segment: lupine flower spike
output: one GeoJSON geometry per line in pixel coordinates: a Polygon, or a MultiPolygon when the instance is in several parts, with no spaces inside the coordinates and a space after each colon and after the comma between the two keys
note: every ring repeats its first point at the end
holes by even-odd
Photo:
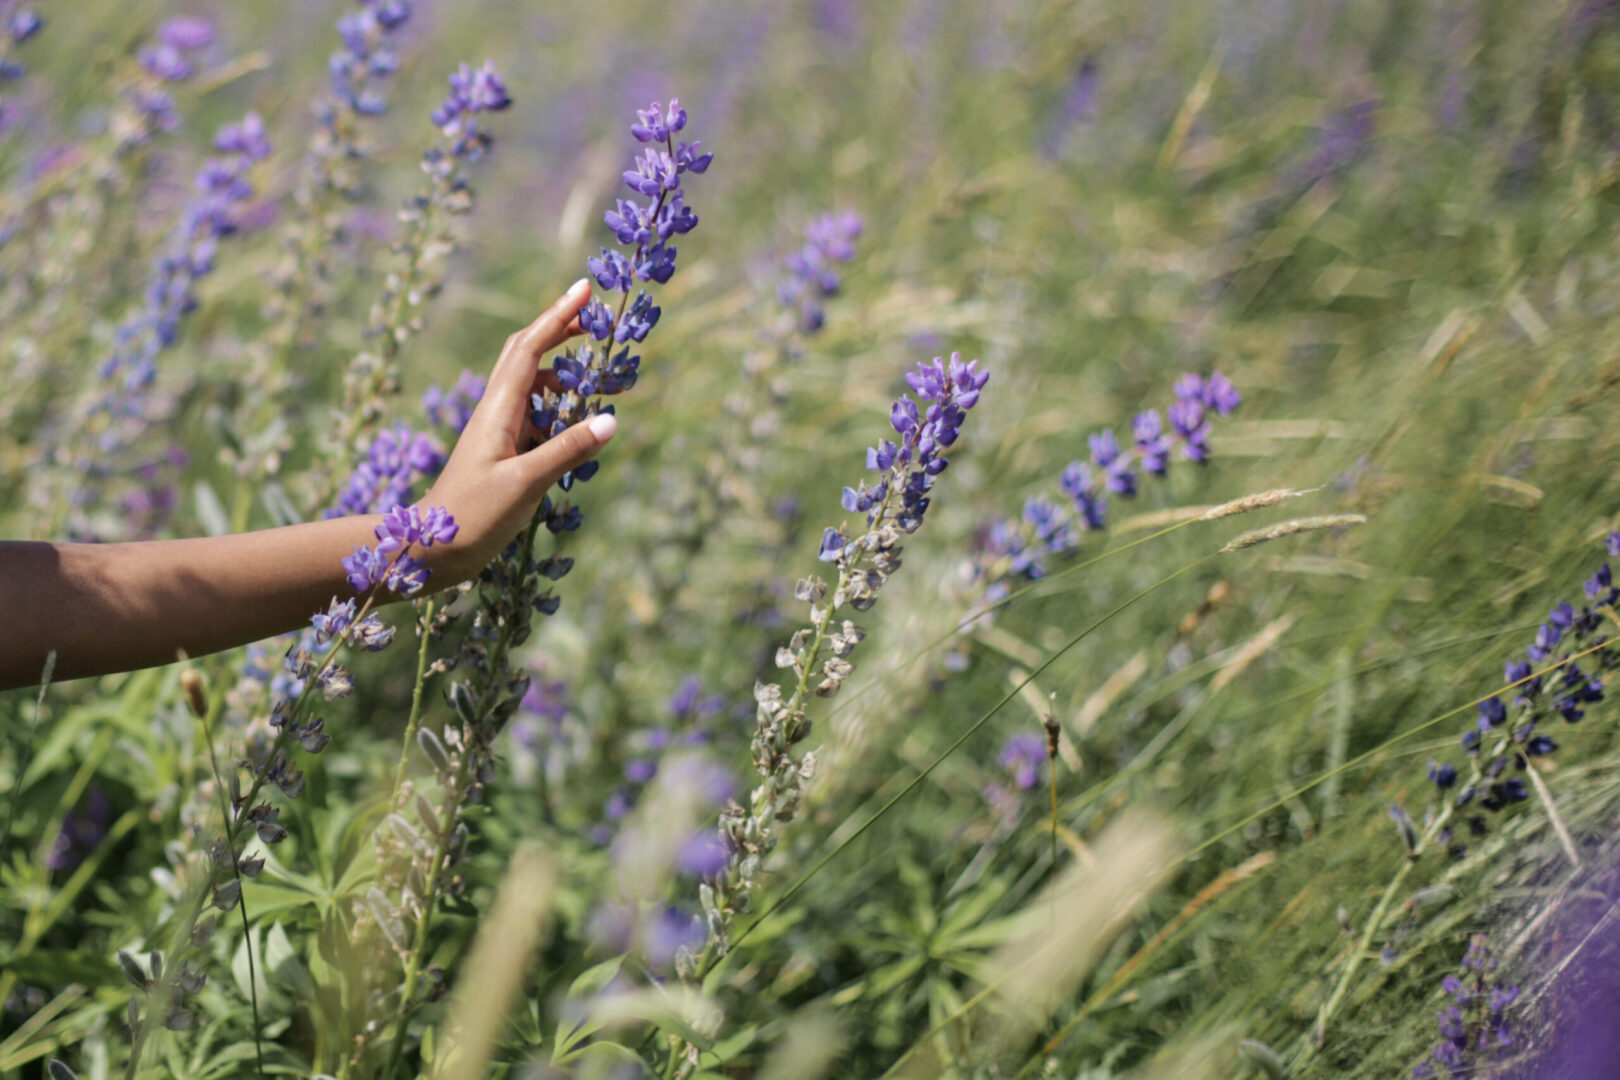
{"type": "Polygon", "coordinates": [[[1109,497],[1131,498],[1137,495],[1140,471],[1163,478],[1174,458],[1204,465],[1210,457],[1209,439],[1214,418],[1227,416],[1241,404],[1242,396],[1225,376],[1217,372],[1206,377],[1191,373],[1183,374],[1174,387],[1175,399],[1166,411],[1170,426],[1167,432],[1157,409],[1138,414],[1133,421],[1133,445],[1122,447],[1111,428],[1089,436],[1090,462],[1072,461],[1058,480],[1064,501],[1037,495],[1026,502],[1020,519],[1000,519],[982,532],[968,572],[982,587],[985,603],[993,604],[1007,596],[1019,581],[1034,581],[1048,574],[1053,561],[1076,552],[1084,532],[1106,529],[1109,497]]]}
{"type": "MultiPolygon", "coordinates": [[[[417,735],[422,754],[432,767],[442,794],[436,806],[417,799],[415,832],[423,842],[407,846],[410,866],[384,867],[384,875],[409,887],[397,903],[379,889],[372,899],[373,916],[405,958],[403,978],[395,978],[388,995],[395,1016],[389,1051],[396,1061],[403,1050],[408,1022],[422,1002],[423,958],[435,906],[458,879],[445,872],[463,857],[469,829],[461,814],[494,776],[497,734],[523,704],[530,683],[510,662],[511,651],[526,643],[533,614],[553,615],[561,602],[552,586],[571,570],[574,560],[557,553],[537,558],[533,545],[541,527],[559,537],[581,527],[581,508],[547,497],[528,526],[479,576],[479,605],[454,663],[465,675],[447,691],[454,718],[441,735],[425,726],[417,735]]],[[[544,440],[599,413],[613,411],[600,398],[629,391],[637,381],[641,359],[634,350],[655,328],[662,314],[645,285],[667,283],[676,271],[677,239],[695,229],[699,218],[687,202],[686,182],[709,169],[714,154],[678,138],[690,119],[675,99],[639,111],[630,134],[646,147],[622,179],[633,194],[605,214],[605,223],[624,250],[604,247],[586,265],[602,291],[578,315],[589,341],[559,354],[552,362],[562,389],[533,396],[530,419],[544,440]]],[[[451,94],[433,115],[451,144],[448,152],[424,160],[426,167],[454,197],[456,162],[477,160],[490,146],[482,118],[510,104],[504,87],[491,68],[464,68],[451,78],[451,94]]],[[[431,390],[423,403],[435,425],[463,426],[483,388],[481,381],[466,376],[452,391],[431,390]]],[[[565,493],[594,476],[599,466],[594,460],[562,477],[558,487],[565,493]]],[[[374,486],[368,478],[355,491],[360,498],[374,486]]]]}

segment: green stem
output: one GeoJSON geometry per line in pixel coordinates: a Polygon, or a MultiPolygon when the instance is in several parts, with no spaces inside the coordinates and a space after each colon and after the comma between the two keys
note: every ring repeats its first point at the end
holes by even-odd
{"type": "MultiPolygon", "coordinates": [[[[257,1068],[260,1074],[264,1073],[261,1036],[262,1023],[257,995],[257,983],[254,950],[246,904],[246,893],[242,891],[236,905],[240,913],[249,971],[249,989],[253,1026],[253,1038],[257,1068]]],[[[214,697],[201,721],[211,768],[214,776],[216,793],[223,817],[229,820],[230,812],[225,792],[225,783],[219,767],[212,735],[212,721],[225,702],[223,693],[216,689],[214,697]]],[[[241,888],[242,877],[234,843],[228,841],[227,850],[230,855],[232,876],[241,888]]],[[[218,678],[220,671],[216,667],[216,687],[221,686],[224,680],[218,678]]]]}
{"type": "MultiPolygon", "coordinates": [[[[464,751],[446,788],[440,814],[440,825],[424,890],[424,907],[416,926],[406,966],[385,1076],[392,1076],[401,1061],[409,1022],[414,1013],[414,999],[432,920],[439,878],[445,863],[448,844],[456,821],[461,788],[466,779],[465,772],[471,753],[464,751]]],[[[489,670],[498,670],[510,646],[515,627],[507,626],[498,639],[489,670]]],[[[532,521],[520,550],[526,555],[532,548],[538,516],[532,521]]],[[[481,714],[475,721],[483,721],[481,714]]]]}
{"type": "MultiPolygon", "coordinates": [[[[1329,997],[1321,1008],[1305,1052],[1307,1059],[1324,1046],[1328,1022],[1347,994],[1355,974],[1371,948],[1373,939],[1385,921],[1391,904],[1421,854],[1449,821],[1455,811],[1455,801],[1448,799],[1442,810],[1430,823],[1392,877],[1368,919],[1329,997]]],[[[1482,776],[1476,763],[1470,783],[1476,783],[1482,776]]]]}
{"type": "Polygon", "coordinates": [[[404,782],[412,746],[415,740],[421,712],[421,707],[431,635],[429,631],[434,613],[435,601],[430,598],[425,603],[421,620],[421,638],[411,708],[403,738],[402,750],[394,778],[392,802],[397,807],[404,782]]]}

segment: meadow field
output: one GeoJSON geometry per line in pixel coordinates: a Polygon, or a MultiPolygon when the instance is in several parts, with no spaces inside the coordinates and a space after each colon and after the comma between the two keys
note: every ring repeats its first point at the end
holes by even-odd
{"type": "Polygon", "coordinates": [[[0,14],[0,540],[109,543],[232,534],[354,514],[385,514],[374,549],[332,566],[334,600],[294,634],[128,673],[57,680],[48,632],[37,636],[42,681],[0,694],[0,1077],[630,1078],[1599,1077],[1620,1076],[1620,714],[1610,697],[1620,544],[1620,4],[1319,0],[689,0],[681,3],[381,0],[0,2],[0,14]],[[467,545],[478,506],[429,499],[504,347],[583,273],[596,293],[567,347],[545,352],[519,451],[611,410],[619,434],[559,484],[470,583],[421,577],[415,558],[467,545]]]}

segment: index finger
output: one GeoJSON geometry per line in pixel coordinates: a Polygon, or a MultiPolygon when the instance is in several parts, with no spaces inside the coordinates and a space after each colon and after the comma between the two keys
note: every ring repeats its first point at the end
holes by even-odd
{"type": "Polygon", "coordinates": [[[538,359],[546,352],[579,333],[576,315],[590,297],[589,280],[582,278],[533,322],[510,337],[496,364],[480,407],[488,406],[499,424],[508,430],[515,440],[523,433],[526,420],[529,395],[536,379],[538,359]]]}

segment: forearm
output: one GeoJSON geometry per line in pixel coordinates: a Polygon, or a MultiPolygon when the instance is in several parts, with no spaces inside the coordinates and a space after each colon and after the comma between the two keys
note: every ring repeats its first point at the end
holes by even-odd
{"type": "MultiPolygon", "coordinates": [[[[65,679],[172,663],[180,649],[195,657],[299,628],[333,599],[353,596],[340,562],[357,545],[373,544],[378,515],[361,515],[221,537],[113,544],[0,542],[0,690],[37,683],[48,651],[57,651],[55,678],[65,679]]],[[[429,588],[455,584],[436,571],[429,588]]],[[[445,560],[429,558],[430,568],[445,560]]]]}

